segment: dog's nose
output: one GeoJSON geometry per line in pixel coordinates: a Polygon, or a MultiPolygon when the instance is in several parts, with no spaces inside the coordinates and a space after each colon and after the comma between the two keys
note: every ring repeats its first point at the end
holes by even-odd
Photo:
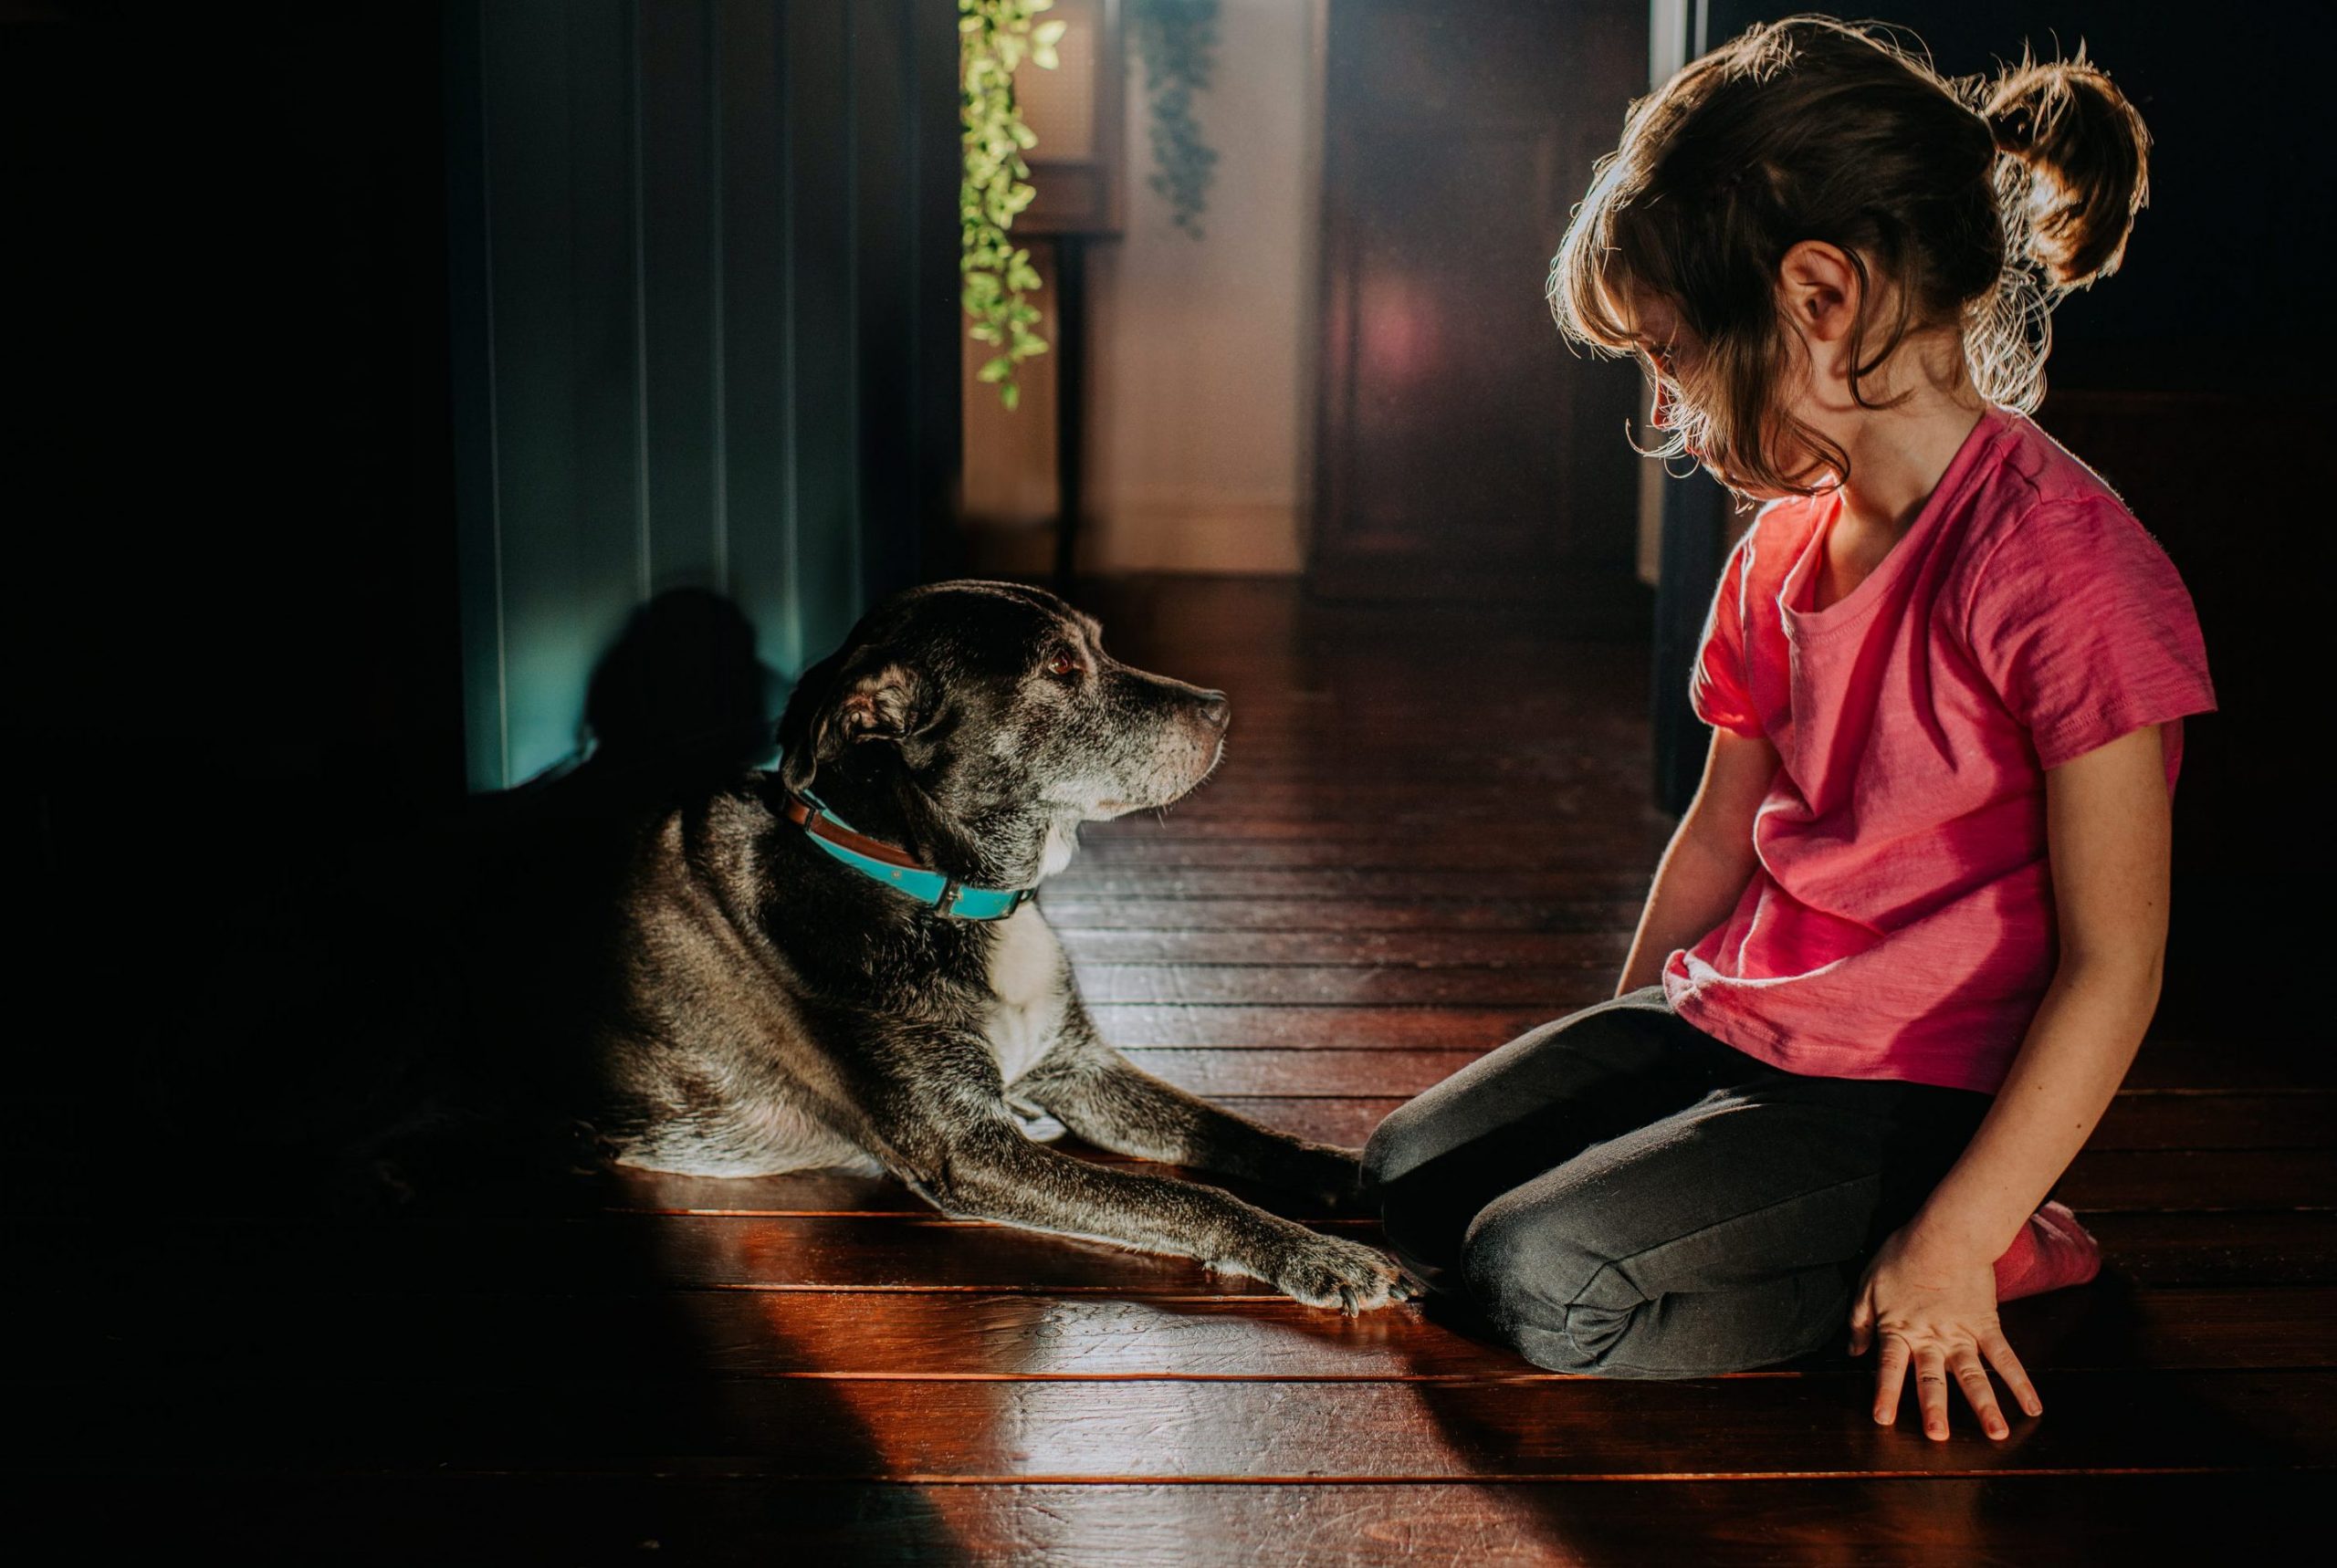
{"type": "Polygon", "coordinates": [[[1221,730],[1225,728],[1230,721],[1231,710],[1230,701],[1224,693],[1218,691],[1204,692],[1200,710],[1202,717],[1213,728],[1221,730]]]}

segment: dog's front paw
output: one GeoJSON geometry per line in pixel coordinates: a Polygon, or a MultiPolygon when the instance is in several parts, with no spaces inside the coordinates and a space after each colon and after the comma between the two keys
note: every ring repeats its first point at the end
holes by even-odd
{"type": "Polygon", "coordinates": [[[1369,1247],[1338,1238],[1309,1232],[1304,1239],[1291,1242],[1269,1275],[1272,1283],[1297,1301],[1312,1306],[1339,1309],[1349,1315],[1387,1306],[1418,1294],[1418,1288],[1393,1259],[1369,1247]]]}

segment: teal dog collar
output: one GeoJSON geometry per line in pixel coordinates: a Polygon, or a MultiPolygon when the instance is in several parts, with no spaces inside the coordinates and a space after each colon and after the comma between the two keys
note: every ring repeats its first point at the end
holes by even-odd
{"type": "Polygon", "coordinates": [[[971,920],[994,920],[1008,917],[1036,895],[1036,888],[994,889],[966,883],[923,866],[898,847],[857,832],[807,791],[789,793],[785,814],[825,853],[875,881],[906,894],[945,916],[971,920]]]}

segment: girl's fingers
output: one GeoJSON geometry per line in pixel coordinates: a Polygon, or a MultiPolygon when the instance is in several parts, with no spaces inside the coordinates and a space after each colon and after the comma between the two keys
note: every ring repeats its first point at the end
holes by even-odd
{"type": "Polygon", "coordinates": [[[1850,1342],[1849,1354],[1853,1356],[1864,1355],[1868,1347],[1873,1319],[1870,1295],[1862,1291],[1854,1302],[1850,1318],[1850,1342]]]}
{"type": "Polygon", "coordinates": [[[1944,1440],[1949,1435],[1946,1364],[1944,1354],[1935,1343],[1926,1343],[1914,1352],[1913,1361],[1917,1395],[1925,1435],[1934,1440],[1944,1440]]]}
{"type": "Polygon", "coordinates": [[[1911,1353],[1907,1342],[1898,1334],[1885,1333],[1882,1337],[1877,1373],[1876,1400],[1872,1414],[1877,1423],[1886,1426],[1893,1425],[1902,1400],[1904,1380],[1910,1364],[1911,1353]]]}
{"type": "Polygon", "coordinates": [[[2025,1369],[2000,1331],[1996,1329],[1981,1339],[1980,1347],[1987,1361],[2003,1379],[2017,1404],[2028,1416],[2035,1416],[2042,1414],[2041,1400],[2025,1369]]]}
{"type": "Polygon", "coordinates": [[[1992,1439],[2001,1439],[2008,1436],[2008,1425],[2002,1414],[1992,1385],[1976,1347],[1966,1343],[1956,1348],[1950,1359],[1950,1365],[1958,1385],[1977,1417],[1986,1435],[1992,1439]]]}

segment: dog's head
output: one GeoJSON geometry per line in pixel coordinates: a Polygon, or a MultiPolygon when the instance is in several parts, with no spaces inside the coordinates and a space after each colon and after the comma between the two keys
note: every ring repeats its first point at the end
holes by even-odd
{"type": "Polygon", "coordinates": [[[1019,886],[1058,870],[1070,857],[1077,825],[1173,802],[1200,783],[1218,762],[1231,710],[1223,695],[1127,666],[1103,651],[1098,623],[1047,592],[1014,584],[955,580],[904,591],[870,612],[834,654],[804,673],[781,722],[781,780],[792,790],[814,789],[864,831],[905,833],[936,867],[969,879],[1019,886]],[[854,817],[854,807],[876,814],[867,822],[854,817]]]}

